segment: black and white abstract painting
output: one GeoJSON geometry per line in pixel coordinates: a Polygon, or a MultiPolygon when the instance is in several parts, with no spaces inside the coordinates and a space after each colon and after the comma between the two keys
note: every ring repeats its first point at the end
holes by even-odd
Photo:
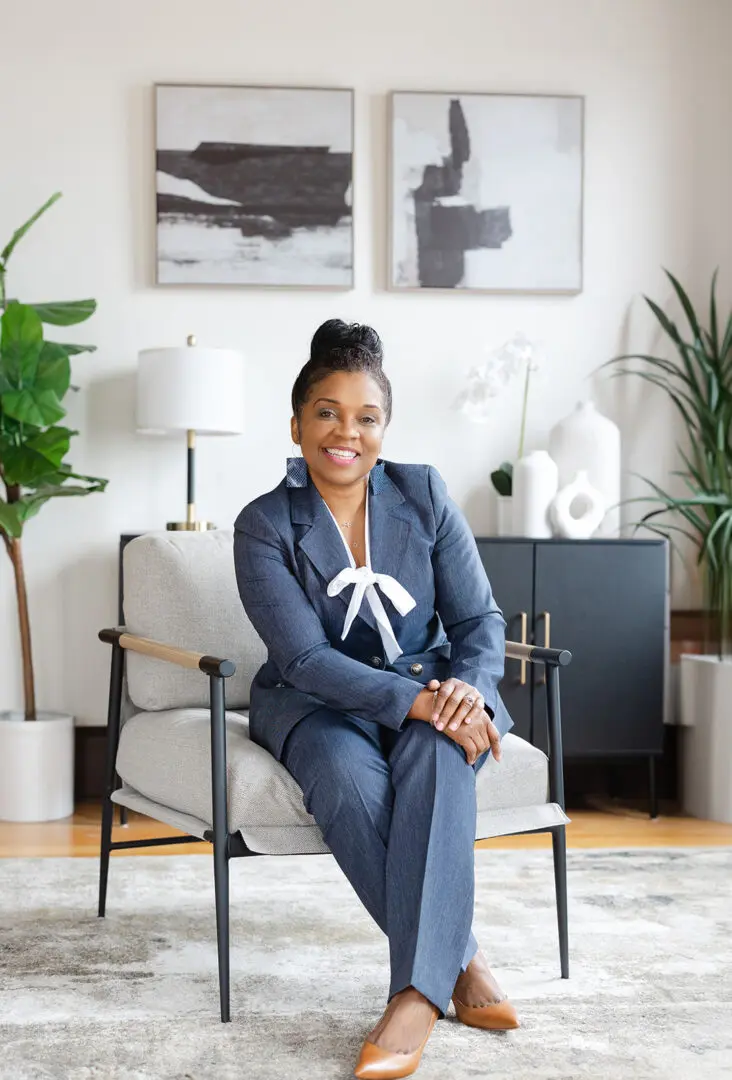
{"type": "Polygon", "coordinates": [[[501,292],[580,292],[582,285],[583,97],[554,96],[396,92],[391,95],[391,287],[478,290],[501,292]]]}
{"type": "Polygon", "coordinates": [[[156,85],[157,282],[161,284],[217,284],[352,288],[353,248],[352,213],[353,94],[351,90],[257,87],[156,85]]]}

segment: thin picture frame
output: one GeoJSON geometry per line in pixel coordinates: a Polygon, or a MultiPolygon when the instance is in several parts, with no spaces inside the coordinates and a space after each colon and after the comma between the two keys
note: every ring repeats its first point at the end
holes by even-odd
{"type": "Polygon", "coordinates": [[[355,92],[352,87],[340,86],[198,82],[183,82],[161,81],[153,83],[153,131],[152,135],[154,167],[153,199],[154,243],[154,284],[162,288],[176,287],[209,289],[227,287],[239,289],[291,290],[348,292],[355,288],[355,231],[354,227],[355,207],[355,92]],[[181,281],[160,280],[161,251],[159,222],[157,168],[160,137],[159,92],[166,89],[271,92],[337,93],[349,95],[348,118],[350,141],[350,219],[348,223],[348,240],[350,251],[350,263],[348,280],[343,283],[293,281],[289,282],[255,281],[181,281]]]}
{"type": "Polygon", "coordinates": [[[576,296],[584,290],[584,225],[586,98],[582,94],[484,91],[455,91],[400,89],[389,91],[387,109],[387,153],[386,157],[387,199],[386,259],[385,274],[387,290],[400,293],[507,295],[539,295],[576,296]],[[564,287],[538,286],[527,287],[491,285],[450,286],[403,283],[395,280],[395,145],[396,100],[400,95],[444,97],[447,102],[456,99],[524,99],[568,101],[577,102],[579,109],[578,135],[579,141],[577,228],[576,239],[577,279],[576,284],[564,287]]]}

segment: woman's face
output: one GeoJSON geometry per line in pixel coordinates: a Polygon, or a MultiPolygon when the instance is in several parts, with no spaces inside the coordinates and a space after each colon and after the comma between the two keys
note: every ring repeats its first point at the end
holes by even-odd
{"type": "Polygon", "coordinates": [[[292,440],[299,444],[313,480],[319,479],[327,484],[348,486],[366,477],[380,455],[386,423],[381,388],[368,374],[361,372],[334,372],[314,385],[301,412],[299,430],[295,416],[291,419],[292,440]]]}

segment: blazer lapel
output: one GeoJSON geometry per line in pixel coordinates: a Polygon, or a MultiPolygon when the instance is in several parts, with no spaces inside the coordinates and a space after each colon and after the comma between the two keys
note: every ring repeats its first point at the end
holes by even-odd
{"type": "MultiPolygon", "coordinates": [[[[400,582],[400,571],[407,548],[411,528],[410,519],[411,513],[409,507],[399,489],[385,473],[384,464],[380,461],[372,471],[370,479],[372,494],[369,505],[370,523],[371,563],[374,572],[388,574],[400,582]]],[[[383,598],[388,611],[390,606],[389,601],[383,598]]]]}

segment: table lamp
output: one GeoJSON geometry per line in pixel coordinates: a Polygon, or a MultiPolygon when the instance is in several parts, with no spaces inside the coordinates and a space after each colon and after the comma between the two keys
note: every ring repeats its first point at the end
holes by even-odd
{"type": "Polygon", "coordinates": [[[172,436],[185,434],[187,439],[187,512],[185,522],[168,522],[167,529],[205,531],[216,527],[211,522],[196,519],[195,500],[195,457],[196,435],[237,435],[244,431],[244,377],[242,355],[234,350],[199,347],[194,336],[189,335],[186,346],[142,350],[139,354],[137,385],[137,431],[142,434],[172,436]]]}

